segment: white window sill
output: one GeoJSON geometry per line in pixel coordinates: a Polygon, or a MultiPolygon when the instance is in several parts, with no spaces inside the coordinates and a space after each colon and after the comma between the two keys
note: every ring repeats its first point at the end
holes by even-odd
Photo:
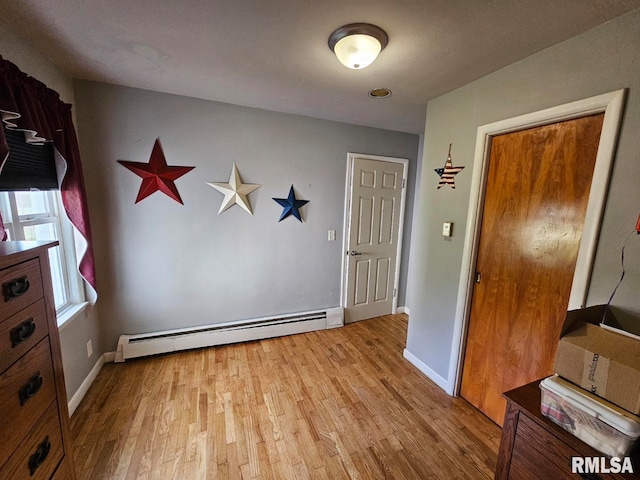
{"type": "Polygon", "coordinates": [[[62,331],[66,325],[70,323],[82,313],[84,313],[89,304],[88,302],[81,302],[83,303],[74,304],[70,305],[57,314],[57,322],[59,330],[62,331]]]}

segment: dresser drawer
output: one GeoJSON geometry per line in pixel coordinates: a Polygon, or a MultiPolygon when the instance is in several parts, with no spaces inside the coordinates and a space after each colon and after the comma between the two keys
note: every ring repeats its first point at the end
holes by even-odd
{"type": "Polygon", "coordinates": [[[50,480],[68,480],[72,478],[68,463],[69,460],[65,457],[56,471],[54,475],[50,480]]]}
{"type": "Polygon", "coordinates": [[[1,304],[0,313],[0,321],[4,320],[14,314],[43,297],[43,289],[42,285],[39,261],[38,259],[34,259],[0,271],[0,298],[1,304]]]}
{"type": "Polygon", "coordinates": [[[9,368],[0,378],[0,404],[2,411],[0,418],[0,465],[4,463],[54,399],[56,395],[54,376],[48,336],[9,368]]]}
{"type": "Polygon", "coordinates": [[[542,478],[547,478],[557,480],[570,480],[575,479],[576,475],[572,474],[570,468],[570,457],[580,455],[564,443],[553,436],[549,435],[541,436],[539,429],[526,415],[519,415],[509,477],[509,480],[536,480],[542,478]]]}
{"type": "Polygon", "coordinates": [[[44,300],[39,301],[22,310],[6,320],[0,323],[0,374],[23,355],[27,352],[43,338],[48,335],[48,328],[44,300]]]}
{"type": "Polygon", "coordinates": [[[21,479],[44,480],[50,478],[63,457],[63,451],[62,437],[58,414],[58,403],[54,400],[41,418],[34,422],[34,426],[9,459],[0,469],[0,479],[21,479]]]}

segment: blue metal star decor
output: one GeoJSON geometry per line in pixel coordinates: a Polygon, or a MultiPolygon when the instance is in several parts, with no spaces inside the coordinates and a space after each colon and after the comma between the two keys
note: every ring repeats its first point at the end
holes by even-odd
{"type": "Polygon", "coordinates": [[[299,210],[299,209],[310,201],[306,200],[300,200],[296,199],[294,189],[292,184],[287,198],[274,198],[272,199],[284,208],[279,219],[280,222],[285,218],[293,214],[301,223],[302,219],[299,210]]]}

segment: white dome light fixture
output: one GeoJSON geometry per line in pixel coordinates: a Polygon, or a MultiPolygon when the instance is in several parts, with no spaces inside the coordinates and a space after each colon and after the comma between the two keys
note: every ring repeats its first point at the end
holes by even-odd
{"type": "Polygon", "coordinates": [[[376,59],[379,54],[388,44],[388,36],[384,30],[374,25],[363,23],[352,23],[339,28],[331,34],[328,41],[329,47],[336,55],[339,61],[345,66],[352,69],[361,69],[367,67],[376,59]]]}

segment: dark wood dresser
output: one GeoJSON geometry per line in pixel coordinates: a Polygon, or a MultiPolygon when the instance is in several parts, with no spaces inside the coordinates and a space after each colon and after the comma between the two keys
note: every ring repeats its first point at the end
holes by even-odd
{"type": "Polygon", "coordinates": [[[0,242],[0,364],[0,479],[20,480],[25,479],[41,480],[50,479],[60,480],[75,479],[66,395],[60,345],[49,265],[48,250],[58,242],[0,242]]]}
{"type": "Polygon", "coordinates": [[[495,480],[539,480],[543,479],[564,480],[574,480],[582,478],[590,480],[629,479],[640,479],[640,456],[637,451],[632,458],[634,474],[613,474],[609,473],[591,474],[571,474],[571,457],[603,457],[604,455],[561,428],[542,415],[540,411],[541,393],[539,387],[540,382],[537,381],[505,393],[507,404],[495,476],[495,480]]]}

